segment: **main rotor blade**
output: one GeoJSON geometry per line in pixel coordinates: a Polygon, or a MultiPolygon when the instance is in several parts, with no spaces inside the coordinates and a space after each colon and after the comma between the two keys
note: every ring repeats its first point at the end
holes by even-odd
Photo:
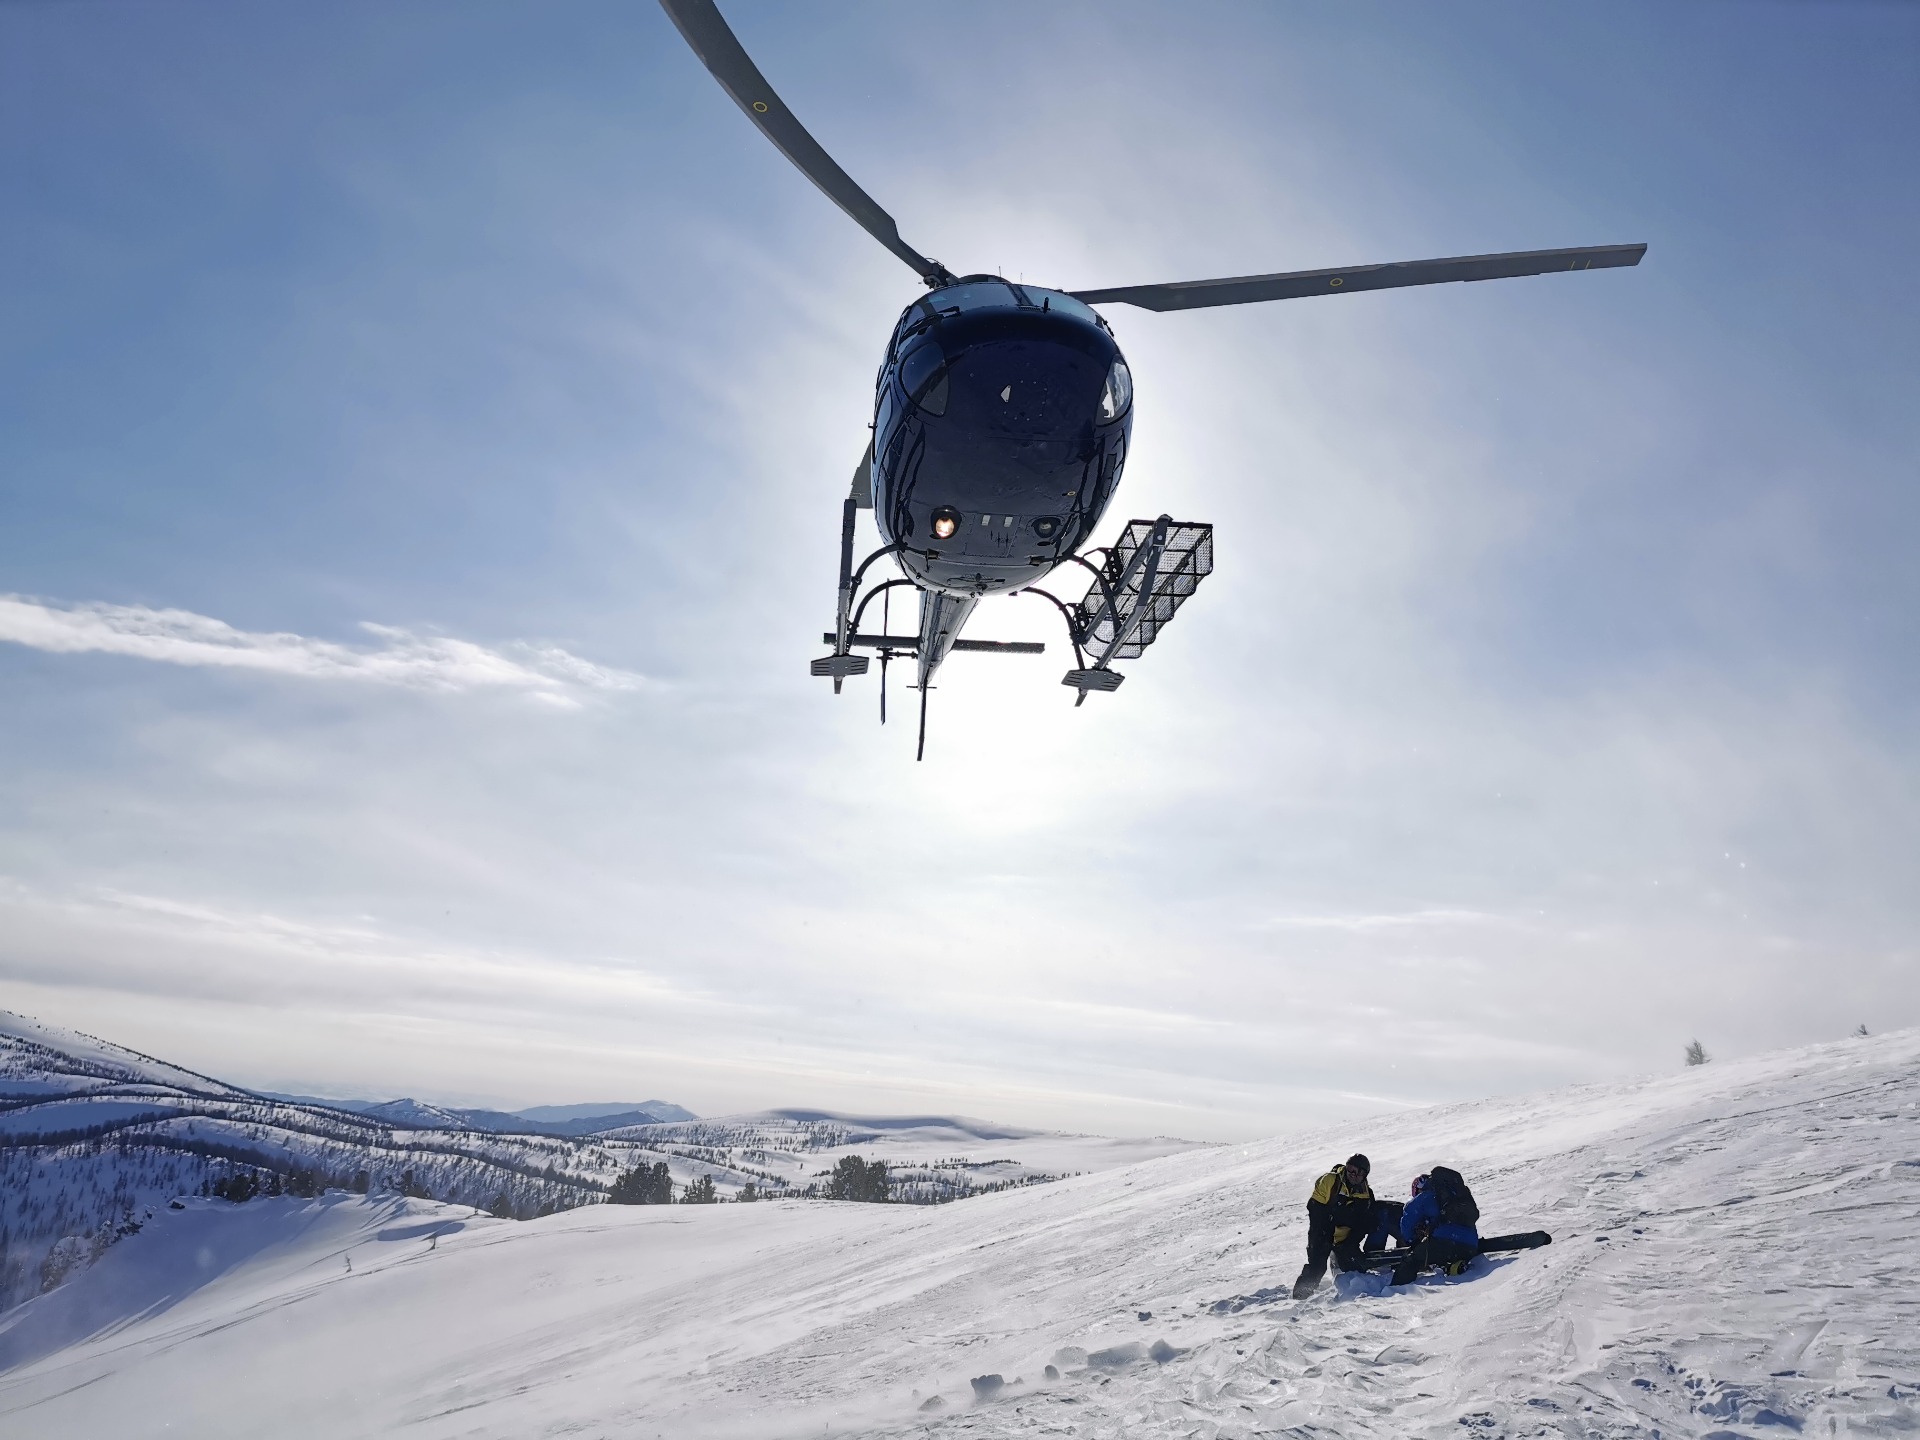
{"type": "Polygon", "coordinates": [[[788,159],[846,213],[930,284],[952,280],[952,275],[938,262],[922,255],[901,239],[895,220],[846,174],[799,122],[751,60],[711,0],[660,0],[661,5],[692,49],[747,116],[788,159]]]}
{"type": "Polygon", "coordinates": [[[1636,266],[1648,248],[1646,243],[1459,257],[1344,268],[1069,292],[1086,303],[1126,303],[1157,311],[1165,311],[1247,303],[1462,281],[1477,281],[1598,268],[1636,266]]]}

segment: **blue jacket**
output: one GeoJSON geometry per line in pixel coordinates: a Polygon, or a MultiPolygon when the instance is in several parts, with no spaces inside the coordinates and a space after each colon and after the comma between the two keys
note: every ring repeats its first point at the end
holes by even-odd
{"type": "Polygon", "coordinates": [[[1473,1226],[1439,1223],[1439,1202],[1430,1186],[1413,1197],[1406,1205],[1401,1218],[1401,1239],[1408,1244],[1415,1243],[1423,1227],[1434,1237],[1464,1245],[1477,1247],[1479,1238],[1473,1226]]]}

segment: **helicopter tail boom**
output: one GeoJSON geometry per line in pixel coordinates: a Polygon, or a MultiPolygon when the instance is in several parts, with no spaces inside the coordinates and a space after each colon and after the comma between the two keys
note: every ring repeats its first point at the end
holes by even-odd
{"type": "Polygon", "coordinates": [[[962,629],[978,604],[978,596],[956,596],[948,593],[922,589],[920,593],[920,616],[917,665],[919,686],[924,690],[959,638],[962,629]]]}

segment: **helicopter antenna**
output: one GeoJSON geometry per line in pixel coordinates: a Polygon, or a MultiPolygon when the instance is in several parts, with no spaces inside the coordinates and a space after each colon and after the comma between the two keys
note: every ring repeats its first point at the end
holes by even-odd
{"type": "Polygon", "coordinates": [[[919,729],[918,743],[916,753],[916,762],[923,761],[926,734],[927,696],[930,686],[923,684],[920,688],[919,729]]]}
{"type": "Polygon", "coordinates": [[[659,0],[664,10],[698,57],[749,119],[794,165],[851,218],[930,285],[950,284],[955,277],[940,262],[923,255],[902,240],[895,220],[842,169],[801,124],[758,69],[711,0],[659,0]]]}
{"type": "MultiPolygon", "coordinates": [[[[887,669],[892,651],[883,648],[881,652],[880,694],[880,723],[885,724],[887,720],[886,696],[887,692],[887,669]]],[[[882,591],[883,603],[882,634],[890,634],[890,594],[882,591]]]]}

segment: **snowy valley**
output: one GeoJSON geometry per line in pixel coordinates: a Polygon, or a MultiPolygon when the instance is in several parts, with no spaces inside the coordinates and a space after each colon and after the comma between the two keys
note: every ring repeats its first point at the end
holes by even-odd
{"type": "MultiPolygon", "coordinates": [[[[1920,1034],[1909,1031],[1689,1069],[1675,1075],[1395,1114],[1307,1136],[1191,1151],[940,1207],[804,1202],[665,1207],[593,1205],[519,1223],[420,1198],[348,1194],[167,1207],[62,1286],[0,1317],[0,1435],[524,1436],[1038,1435],[1119,1436],[1745,1436],[1901,1434],[1920,1430],[1920,1034]],[[1315,1175],[1356,1147],[1370,1153],[1383,1194],[1435,1162],[1468,1174],[1490,1229],[1548,1228],[1555,1244],[1389,1292],[1377,1277],[1348,1276],[1306,1301],[1233,1302],[1290,1281],[1302,1258],[1304,1197],[1315,1175]]],[[[686,1132],[675,1143],[696,1146],[738,1137],[686,1132]]]]}
{"type": "Polygon", "coordinates": [[[893,1199],[934,1204],[1196,1148],[1179,1139],[1122,1140],[1021,1129],[952,1117],[875,1118],[796,1109],[702,1120],[667,1102],[647,1102],[654,1112],[689,1117],[633,1125],[633,1110],[555,1120],[435,1106],[409,1099],[370,1105],[253,1093],[110,1043],[0,1011],[0,1310],[58,1285],[149,1222],[176,1198],[205,1193],[311,1199],[329,1190],[440,1201],[524,1221],[604,1200],[617,1177],[639,1166],[664,1166],[675,1197],[697,1182],[711,1182],[714,1197],[820,1197],[842,1156],[887,1162],[893,1199]]]}

